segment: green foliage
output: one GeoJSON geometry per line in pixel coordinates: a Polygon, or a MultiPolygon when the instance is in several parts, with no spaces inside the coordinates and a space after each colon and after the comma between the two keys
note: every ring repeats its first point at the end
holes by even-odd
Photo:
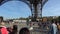
{"type": "Polygon", "coordinates": [[[58,21],[60,21],[60,15],[58,18],[58,21]]]}

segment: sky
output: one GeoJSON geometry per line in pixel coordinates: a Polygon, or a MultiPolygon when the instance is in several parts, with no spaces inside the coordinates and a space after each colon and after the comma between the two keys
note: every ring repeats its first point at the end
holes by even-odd
{"type": "Polygon", "coordinates": [[[60,16],[60,0],[48,0],[48,2],[44,5],[42,13],[43,16],[60,16]]]}
{"type": "Polygon", "coordinates": [[[25,18],[29,16],[30,14],[31,16],[31,11],[28,5],[23,2],[19,1],[11,1],[7,2],[0,6],[0,16],[3,16],[5,18],[16,18],[25,17],[25,18]]]}
{"type": "MultiPolygon", "coordinates": [[[[31,16],[31,11],[27,4],[23,3],[25,2],[17,1],[11,1],[7,2],[0,6],[0,16],[3,16],[5,18],[13,18],[26,17],[31,16]]],[[[43,8],[42,12],[42,16],[60,16],[60,0],[48,0],[48,3],[47,1],[43,8]]]]}

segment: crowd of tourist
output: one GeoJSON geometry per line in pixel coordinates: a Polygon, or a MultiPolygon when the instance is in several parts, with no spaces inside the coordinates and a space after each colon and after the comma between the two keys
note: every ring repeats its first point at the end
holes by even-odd
{"type": "MultiPolygon", "coordinates": [[[[0,34],[17,34],[18,30],[18,26],[16,24],[11,27],[7,27],[5,26],[5,22],[3,21],[3,17],[0,17],[0,34]]],[[[19,34],[29,34],[30,33],[28,29],[29,28],[23,28],[19,30],[19,34]]],[[[12,24],[11,23],[11,25],[12,25],[12,24]]]]}
{"type": "MultiPolygon", "coordinates": [[[[3,21],[3,18],[0,18],[0,34],[17,34],[18,31],[18,26],[17,25],[13,25],[13,27],[6,27],[4,21],[3,21]]],[[[60,34],[60,22],[59,21],[55,21],[53,20],[51,21],[51,23],[48,24],[44,24],[44,27],[43,28],[45,27],[45,25],[49,25],[48,27],[49,31],[48,31],[48,34],[60,34]],[[50,24],[50,25],[49,24],[50,24]]],[[[19,30],[19,34],[30,34],[30,32],[28,28],[23,28],[19,30]]],[[[41,25],[39,24],[39,25],[41,25]]],[[[42,23],[43,24],[43,23],[42,23]]]]}

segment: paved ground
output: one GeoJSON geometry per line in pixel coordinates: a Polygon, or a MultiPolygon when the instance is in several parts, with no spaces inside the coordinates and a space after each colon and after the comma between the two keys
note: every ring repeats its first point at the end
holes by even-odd
{"type": "MultiPolygon", "coordinates": [[[[34,31],[30,31],[30,34],[47,34],[49,32],[44,31],[44,32],[37,30],[34,29],[34,31]]],[[[18,23],[18,33],[16,34],[19,34],[19,30],[24,27],[29,27],[25,24],[27,23],[18,23]]],[[[9,27],[9,24],[5,25],[8,27],[9,27]]]]}

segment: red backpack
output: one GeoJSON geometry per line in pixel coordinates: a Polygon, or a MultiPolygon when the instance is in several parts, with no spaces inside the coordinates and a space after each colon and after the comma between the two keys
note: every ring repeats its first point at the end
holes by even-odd
{"type": "Polygon", "coordinates": [[[4,27],[0,27],[0,34],[2,34],[1,29],[4,27]]]}

